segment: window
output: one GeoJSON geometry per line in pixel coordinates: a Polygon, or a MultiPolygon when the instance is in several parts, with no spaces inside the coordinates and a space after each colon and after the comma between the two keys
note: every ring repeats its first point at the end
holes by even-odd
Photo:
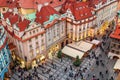
{"type": "Polygon", "coordinates": [[[29,32],[30,34],[31,36],[31,32],[29,32]]]}
{"type": "Polygon", "coordinates": [[[61,2],[63,0],[58,0],[61,2]]]}
{"type": "Polygon", "coordinates": [[[5,11],[5,8],[3,8],[3,11],[5,11]]]}
{"type": "Polygon", "coordinates": [[[29,42],[31,42],[31,39],[29,39],[29,42]]]}
{"type": "Polygon", "coordinates": [[[42,38],[41,43],[44,44],[44,40],[42,38]]]}
{"type": "Polygon", "coordinates": [[[38,32],[38,29],[35,30],[38,32]]]}
{"type": "Polygon", "coordinates": [[[40,52],[38,47],[36,50],[37,55],[39,52],[40,52]]]}
{"type": "Polygon", "coordinates": [[[41,34],[41,37],[43,37],[43,34],[41,34]]]}
{"type": "Polygon", "coordinates": [[[36,36],[35,39],[38,39],[38,36],[36,36]]]}
{"type": "Polygon", "coordinates": [[[50,1],[50,4],[54,3],[52,2],[54,1],[50,1]]]}
{"type": "Polygon", "coordinates": [[[36,41],[36,47],[40,46],[39,45],[38,41],[37,43],[36,41]]]}
{"type": "Polygon", "coordinates": [[[35,33],[35,30],[33,30],[33,33],[35,33]]]}
{"type": "Polygon", "coordinates": [[[29,45],[29,48],[32,49],[32,45],[29,45]]]}

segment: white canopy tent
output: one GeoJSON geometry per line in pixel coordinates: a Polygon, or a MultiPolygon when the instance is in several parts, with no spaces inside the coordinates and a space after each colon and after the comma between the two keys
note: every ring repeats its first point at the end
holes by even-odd
{"type": "Polygon", "coordinates": [[[119,69],[120,71],[120,59],[118,59],[115,64],[114,67],[114,69],[119,69]]]}
{"type": "Polygon", "coordinates": [[[79,56],[80,60],[83,56],[84,54],[84,52],[82,52],[73,48],[69,47],[70,46],[66,46],[62,49],[62,53],[63,53],[71,57],[76,58],[76,56],[79,56]]]}
{"type": "Polygon", "coordinates": [[[62,49],[62,53],[63,53],[74,58],[76,58],[76,56],[79,56],[80,60],[84,55],[85,53],[93,47],[93,44],[89,43],[90,42],[81,41],[80,42],[76,42],[76,43],[69,44],[62,49]]]}
{"type": "Polygon", "coordinates": [[[108,55],[108,57],[112,59],[115,55],[116,56],[120,58],[120,55],[114,54],[116,53],[109,52],[108,55]]]}
{"type": "Polygon", "coordinates": [[[100,41],[99,40],[95,40],[95,39],[91,41],[92,44],[99,45],[100,43],[100,41]]]}
{"type": "Polygon", "coordinates": [[[68,44],[68,46],[70,46],[80,50],[84,52],[86,52],[92,48],[93,46],[94,45],[88,42],[82,41],[79,42],[73,43],[72,44],[68,44]]]}

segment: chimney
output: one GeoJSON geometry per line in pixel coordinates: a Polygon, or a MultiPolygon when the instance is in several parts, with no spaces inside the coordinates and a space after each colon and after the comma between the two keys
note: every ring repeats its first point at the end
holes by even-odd
{"type": "Polygon", "coordinates": [[[21,18],[22,22],[24,19],[24,17],[22,15],[21,18]]]}
{"type": "Polygon", "coordinates": [[[40,11],[43,5],[42,4],[38,4],[38,11],[40,11]]]}

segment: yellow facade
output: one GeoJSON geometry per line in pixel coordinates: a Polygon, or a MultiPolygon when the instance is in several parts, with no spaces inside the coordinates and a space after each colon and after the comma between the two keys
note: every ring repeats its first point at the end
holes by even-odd
{"type": "Polygon", "coordinates": [[[109,22],[107,21],[105,21],[99,30],[100,30],[100,34],[104,34],[105,30],[108,28],[109,24],[109,22]]]}
{"type": "Polygon", "coordinates": [[[24,15],[33,13],[37,10],[33,9],[25,9],[21,8],[19,11],[20,13],[24,15]]]}

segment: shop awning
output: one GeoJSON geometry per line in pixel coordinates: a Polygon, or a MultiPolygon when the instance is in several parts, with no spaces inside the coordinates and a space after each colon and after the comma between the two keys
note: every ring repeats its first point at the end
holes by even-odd
{"type": "Polygon", "coordinates": [[[91,41],[92,44],[99,45],[100,43],[100,41],[99,40],[95,40],[95,39],[91,41]]]}
{"type": "Polygon", "coordinates": [[[109,52],[108,55],[108,57],[112,59],[115,55],[116,56],[120,58],[120,55],[114,54],[116,53],[109,52]]]}
{"type": "Polygon", "coordinates": [[[92,43],[84,41],[79,41],[81,42],[71,43],[73,44],[68,44],[68,46],[70,46],[80,50],[84,52],[86,52],[90,50],[91,48],[92,50],[93,44],[92,43]]]}
{"type": "Polygon", "coordinates": [[[83,56],[84,54],[85,53],[81,51],[76,49],[69,46],[65,46],[62,50],[62,53],[71,57],[76,58],[76,56],[79,56],[80,60],[83,56]]]}
{"type": "Polygon", "coordinates": [[[116,69],[120,70],[120,59],[118,59],[115,64],[114,67],[114,69],[116,69]]]}

